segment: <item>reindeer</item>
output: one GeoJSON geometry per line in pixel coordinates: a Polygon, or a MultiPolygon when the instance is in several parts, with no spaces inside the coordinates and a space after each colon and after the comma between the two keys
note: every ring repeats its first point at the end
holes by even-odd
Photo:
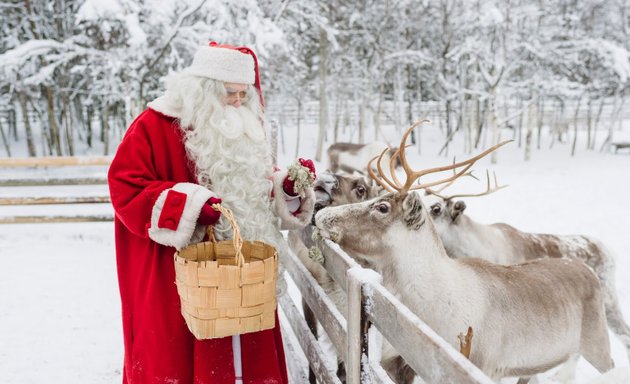
{"type": "Polygon", "coordinates": [[[327,151],[329,162],[329,169],[332,173],[336,173],[340,171],[346,172],[351,174],[356,171],[363,173],[367,171],[366,166],[371,158],[380,154],[384,150],[386,150],[384,157],[389,158],[395,153],[396,149],[391,149],[384,143],[378,141],[366,144],[360,144],[340,142],[332,144],[327,151]]]}
{"type": "MultiPolygon", "coordinates": [[[[321,209],[314,219],[321,235],[330,239],[374,267],[383,277],[384,285],[406,305],[455,348],[459,347],[457,334],[471,326],[476,331],[469,359],[494,380],[507,376],[519,376],[524,384],[533,375],[545,371],[565,361],[575,354],[580,354],[602,373],[613,368],[601,290],[598,279],[585,264],[577,260],[544,258],[513,266],[501,266],[479,259],[451,259],[447,254],[427,210],[418,194],[410,191],[440,185],[460,177],[479,159],[505,143],[503,142],[466,161],[443,167],[412,171],[407,162],[404,150],[398,152],[407,177],[404,185],[395,178],[389,179],[381,171],[381,156],[378,163],[379,175],[369,174],[390,193],[365,202],[321,209]],[[460,168],[464,168],[449,178],[412,186],[422,175],[460,168]]],[[[406,139],[417,123],[407,129],[399,148],[405,148],[406,139]]]]}
{"type": "MultiPolygon", "coordinates": [[[[315,213],[325,207],[330,206],[355,203],[365,201],[377,196],[380,190],[376,185],[371,185],[364,177],[356,175],[342,175],[327,172],[319,175],[315,182],[314,187],[316,198],[315,213]]],[[[341,311],[345,313],[345,295],[329,276],[317,255],[316,243],[313,239],[313,232],[314,226],[308,226],[299,230],[292,230],[288,232],[288,240],[289,246],[336,304],[341,311]]]]}
{"type": "MultiPolygon", "coordinates": [[[[377,196],[382,189],[362,176],[357,174],[348,175],[334,174],[327,172],[319,175],[314,185],[316,198],[315,207],[315,212],[325,207],[359,202],[368,200],[377,196]]],[[[336,284],[322,265],[320,250],[313,239],[313,232],[314,226],[308,226],[302,229],[289,231],[287,239],[290,248],[318,282],[340,311],[345,315],[347,307],[346,297],[343,289],[336,284]]],[[[303,301],[303,307],[305,319],[313,333],[317,338],[317,322],[309,307],[303,301]]],[[[338,375],[343,379],[345,375],[345,368],[342,362],[338,362],[338,375]]],[[[310,377],[310,381],[314,383],[314,377],[310,377]]]]}
{"type": "Polygon", "coordinates": [[[623,318],[615,288],[615,270],[614,257],[598,240],[582,235],[555,235],[523,232],[505,223],[481,224],[475,221],[465,214],[466,204],[457,198],[484,196],[494,192],[506,186],[499,186],[495,178],[493,188],[488,174],[486,191],[476,194],[459,194],[447,196],[427,188],[426,192],[437,197],[438,201],[431,204],[429,210],[436,229],[449,256],[453,258],[482,257],[486,260],[497,264],[508,265],[518,264],[541,257],[556,258],[568,258],[581,260],[595,272],[601,283],[608,326],[619,338],[625,347],[630,360],[630,328],[623,318]]]}

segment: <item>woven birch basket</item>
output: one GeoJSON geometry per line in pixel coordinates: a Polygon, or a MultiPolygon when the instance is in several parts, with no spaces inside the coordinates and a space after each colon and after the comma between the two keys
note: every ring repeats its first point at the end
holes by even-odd
{"type": "Polygon", "coordinates": [[[207,227],[210,240],[189,246],[175,253],[174,257],[177,289],[181,300],[181,312],[189,329],[197,339],[210,339],[258,331],[273,328],[275,323],[276,296],[275,291],[278,268],[278,253],[274,247],[261,241],[243,241],[237,224],[230,210],[216,203],[213,208],[218,209],[233,227],[233,240],[216,241],[212,227],[207,227]]]}

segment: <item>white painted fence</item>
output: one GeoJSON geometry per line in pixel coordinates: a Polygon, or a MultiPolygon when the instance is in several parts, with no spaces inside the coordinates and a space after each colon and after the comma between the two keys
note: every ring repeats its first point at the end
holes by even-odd
{"type": "MultiPolygon", "coordinates": [[[[345,362],[347,384],[392,383],[378,363],[380,351],[370,351],[368,347],[368,330],[374,326],[426,383],[493,384],[491,380],[458,351],[453,348],[401,303],[380,284],[380,277],[375,272],[363,268],[331,242],[326,240],[318,243],[325,257],[325,268],[338,285],[345,288],[348,301],[348,319],[344,317],[312,276],[295,255],[291,254],[284,265],[301,292],[303,298],[315,315],[332,342],[340,359],[345,362]]],[[[321,349],[289,295],[280,298],[280,304],[287,317],[315,376],[320,383],[341,383],[335,373],[326,367],[321,349]]]]}

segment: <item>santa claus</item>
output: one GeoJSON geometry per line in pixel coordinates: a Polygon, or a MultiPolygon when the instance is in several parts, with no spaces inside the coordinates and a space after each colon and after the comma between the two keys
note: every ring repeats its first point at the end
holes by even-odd
{"type": "MultiPolygon", "coordinates": [[[[232,210],[245,240],[262,240],[277,247],[281,256],[287,249],[279,229],[303,228],[309,221],[313,211],[314,194],[311,188],[296,188],[300,182],[285,172],[274,171],[265,124],[256,56],[249,48],[210,44],[196,52],[191,66],[167,78],[166,93],[149,104],[147,109],[132,123],[118,149],[109,171],[110,194],[115,211],[115,225],[117,264],[122,307],[125,356],[122,383],[288,383],[282,340],[278,320],[274,329],[217,339],[198,340],[190,333],[180,312],[180,300],[176,289],[173,256],[175,250],[202,240],[208,225],[214,225],[217,238],[230,238],[231,228],[210,205],[218,202],[232,210]]],[[[311,161],[301,161],[297,165],[312,178],[315,172],[311,161]]]]}

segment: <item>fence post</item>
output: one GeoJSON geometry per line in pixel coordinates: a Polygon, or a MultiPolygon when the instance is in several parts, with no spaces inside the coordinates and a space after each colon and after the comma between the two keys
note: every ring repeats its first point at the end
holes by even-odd
{"type": "Polygon", "coordinates": [[[369,336],[368,332],[370,324],[364,307],[369,304],[369,294],[365,294],[364,289],[369,290],[369,282],[381,284],[382,279],[381,275],[372,270],[367,269],[357,266],[347,270],[347,297],[348,301],[347,322],[347,346],[346,379],[346,384],[358,384],[362,383],[362,376],[370,374],[369,362],[367,357],[369,356],[368,352],[369,336]]]}

